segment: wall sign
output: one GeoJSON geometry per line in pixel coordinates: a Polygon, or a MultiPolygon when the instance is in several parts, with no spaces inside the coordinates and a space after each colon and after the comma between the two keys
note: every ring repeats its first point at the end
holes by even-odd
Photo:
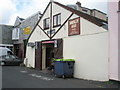
{"type": "Polygon", "coordinates": [[[30,34],[30,26],[29,26],[25,28],[24,29],[24,35],[30,34]]]}
{"type": "Polygon", "coordinates": [[[28,47],[34,47],[35,45],[35,43],[31,42],[29,42],[28,45],[28,47]]]}
{"type": "Polygon", "coordinates": [[[80,18],[77,18],[69,20],[68,25],[68,35],[70,36],[75,35],[79,35],[80,33],[80,18]]]}
{"type": "Polygon", "coordinates": [[[50,31],[52,35],[53,34],[55,33],[55,29],[47,31],[47,34],[50,34],[50,31]]]}

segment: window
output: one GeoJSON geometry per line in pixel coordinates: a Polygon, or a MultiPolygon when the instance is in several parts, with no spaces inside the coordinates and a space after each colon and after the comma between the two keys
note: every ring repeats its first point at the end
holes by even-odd
{"type": "Polygon", "coordinates": [[[120,11],[120,0],[118,3],[118,11],[120,11]]]}
{"type": "Polygon", "coordinates": [[[86,9],[82,9],[82,11],[87,12],[87,10],[86,9]]]}
{"type": "Polygon", "coordinates": [[[18,40],[19,38],[19,32],[20,34],[19,29],[20,28],[14,28],[12,32],[12,40],[18,40]]]}
{"type": "Polygon", "coordinates": [[[9,55],[13,55],[14,54],[10,51],[7,51],[8,56],[9,55]]]}
{"type": "Polygon", "coordinates": [[[61,14],[56,14],[58,15],[54,15],[53,18],[53,27],[60,26],[61,24],[61,14]]]}
{"type": "Polygon", "coordinates": [[[50,25],[50,20],[51,19],[47,18],[45,19],[44,20],[44,29],[49,29],[50,25]]]}

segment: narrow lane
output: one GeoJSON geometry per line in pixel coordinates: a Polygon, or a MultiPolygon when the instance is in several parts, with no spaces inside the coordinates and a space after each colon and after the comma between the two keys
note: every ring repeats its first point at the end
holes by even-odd
{"type": "Polygon", "coordinates": [[[54,77],[54,75],[49,73],[43,72],[39,71],[41,70],[30,69],[25,67],[13,66],[4,66],[2,69],[2,88],[107,88],[105,87],[113,88],[117,88],[117,85],[112,85],[111,87],[111,85],[99,82],[87,81],[88,80],[72,79],[74,78],[68,79],[70,78],[66,79],[58,78],[54,77]]]}

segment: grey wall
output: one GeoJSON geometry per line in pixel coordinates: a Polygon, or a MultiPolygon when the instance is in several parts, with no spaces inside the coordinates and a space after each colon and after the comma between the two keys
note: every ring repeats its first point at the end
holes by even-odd
{"type": "Polygon", "coordinates": [[[12,34],[13,26],[4,25],[0,25],[0,36],[1,40],[0,38],[0,44],[12,44],[12,34]]]}
{"type": "Polygon", "coordinates": [[[2,44],[2,26],[0,24],[0,44],[2,44]]]}

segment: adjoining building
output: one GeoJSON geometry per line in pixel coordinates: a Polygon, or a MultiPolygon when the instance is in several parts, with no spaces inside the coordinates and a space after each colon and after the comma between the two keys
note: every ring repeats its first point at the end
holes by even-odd
{"type": "Polygon", "coordinates": [[[17,17],[15,22],[13,31],[12,32],[12,38],[14,46],[14,51],[15,55],[16,55],[21,58],[24,58],[26,50],[26,46],[27,38],[28,38],[30,34],[33,30],[36,24],[40,18],[41,17],[41,13],[39,12],[38,12],[33,15],[25,19],[18,17],[17,17]]]}
{"type": "Polygon", "coordinates": [[[13,26],[7,25],[2,25],[1,23],[0,28],[0,47],[6,47],[12,50],[13,50],[12,36],[12,34],[13,26]]]}
{"type": "Polygon", "coordinates": [[[46,8],[40,20],[39,20],[31,34],[29,35],[28,40],[26,52],[25,65],[28,67],[32,67],[40,70],[44,70],[45,69],[51,65],[51,60],[54,58],[75,59],[74,76],[74,77],[79,78],[93,80],[104,81],[108,81],[109,79],[109,65],[108,44],[108,31],[104,26],[108,27],[107,26],[107,21],[101,19],[82,12],[66,6],[54,1],[51,1],[46,8]]]}
{"type": "Polygon", "coordinates": [[[110,46],[109,46],[110,48],[109,53],[110,51],[109,55],[110,55],[109,59],[110,63],[109,68],[110,66],[110,73],[109,75],[110,79],[120,81],[120,51],[119,53],[120,47],[120,43],[119,45],[120,41],[120,34],[119,36],[120,32],[120,0],[111,1],[111,0],[110,1],[109,3],[108,1],[108,17],[109,33],[109,39],[110,43],[109,41],[110,46]]]}
{"type": "Polygon", "coordinates": [[[107,22],[108,20],[107,14],[100,11],[96,9],[91,9],[84,7],[83,8],[80,2],[78,2],[74,5],[66,5],[69,7],[77,10],[92,16],[103,20],[107,22]]]}

